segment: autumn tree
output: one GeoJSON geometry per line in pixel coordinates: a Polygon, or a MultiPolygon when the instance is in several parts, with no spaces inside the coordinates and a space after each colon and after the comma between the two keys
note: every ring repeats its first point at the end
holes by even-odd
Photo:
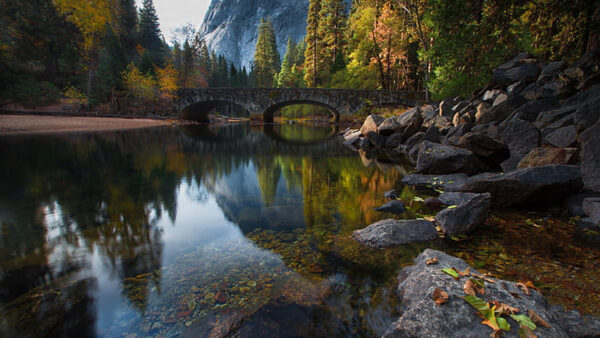
{"type": "Polygon", "coordinates": [[[257,87],[273,87],[276,80],[276,76],[279,72],[280,68],[280,57],[277,48],[275,33],[274,32],[272,22],[268,19],[263,18],[260,22],[258,33],[258,40],[256,46],[254,58],[254,71],[257,87]]]}

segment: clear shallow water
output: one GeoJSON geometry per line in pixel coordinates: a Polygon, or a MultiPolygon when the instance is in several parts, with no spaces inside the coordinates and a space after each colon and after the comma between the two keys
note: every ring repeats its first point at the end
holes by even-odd
{"type": "MultiPolygon", "coordinates": [[[[598,247],[574,238],[571,225],[561,219],[539,222],[547,214],[497,213],[470,240],[462,242],[441,241],[405,246],[388,251],[369,250],[351,241],[350,232],[392,215],[375,213],[372,208],[384,202],[382,192],[394,188],[406,169],[361,158],[342,146],[331,127],[233,125],[220,127],[194,126],[105,133],[0,138],[0,336],[208,336],[237,330],[241,336],[380,336],[400,311],[394,291],[396,269],[408,263],[425,247],[440,248],[460,256],[481,269],[512,280],[531,279],[554,301],[592,313],[600,295],[596,281],[600,276],[598,247]]],[[[431,216],[433,211],[424,209],[413,191],[405,187],[401,197],[410,209],[405,218],[431,216]]]]}

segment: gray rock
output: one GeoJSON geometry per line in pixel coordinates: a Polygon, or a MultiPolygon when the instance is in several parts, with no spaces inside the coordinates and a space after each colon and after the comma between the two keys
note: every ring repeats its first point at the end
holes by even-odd
{"type": "Polygon", "coordinates": [[[404,143],[409,149],[410,149],[417,145],[418,144],[423,140],[425,133],[421,132],[417,132],[406,140],[404,143]]]}
{"type": "Polygon", "coordinates": [[[508,86],[506,90],[508,95],[515,95],[520,93],[525,87],[525,82],[521,81],[518,81],[508,86]]]}
{"type": "Polygon", "coordinates": [[[578,150],[577,148],[565,148],[543,147],[533,148],[519,163],[518,169],[520,169],[558,164],[571,164],[576,157],[578,150]]]}
{"type": "Polygon", "coordinates": [[[596,225],[600,226],[600,198],[590,197],[583,200],[582,207],[585,214],[588,215],[591,220],[592,223],[596,225]]]}
{"type": "MultiPolygon", "coordinates": [[[[426,249],[414,261],[414,265],[402,269],[398,276],[399,284],[397,290],[402,306],[402,314],[387,330],[383,337],[428,337],[435,338],[458,337],[489,337],[493,330],[482,324],[476,309],[461,298],[465,296],[463,288],[466,279],[455,280],[440,270],[446,268],[454,268],[461,271],[470,268],[471,272],[481,274],[460,259],[432,249],[426,249]],[[440,306],[433,301],[432,296],[435,289],[440,289],[448,293],[449,298],[447,302],[440,306]],[[427,265],[427,262],[435,258],[438,264],[427,265]]],[[[594,317],[584,317],[575,311],[565,311],[562,307],[552,306],[537,290],[531,290],[530,295],[526,295],[512,282],[494,279],[495,283],[485,283],[485,294],[478,296],[486,301],[494,300],[520,309],[525,315],[530,309],[550,324],[550,328],[538,326],[534,333],[540,337],[576,337],[593,336],[600,332],[600,321],[594,317]]],[[[511,326],[511,331],[504,333],[505,337],[518,337],[519,324],[507,316],[505,317],[511,326]]]]}
{"type": "Polygon", "coordinates": [[[384,147],[386,143],[386,137],[379,134],[375,132],[368,132],[366,136],[367,140],[376,148],[379,149],[384,147]]]}
{"type": "Polygon", "coordinates": [[[506,145],[501,141],[483,134],[469,132],[462,136],[457,144],[460,147],[471,151],[477,155],[484,157],[491,157],[495,158],[495,163],[498,164],[507,159],[509,154],[506,145]]]}
{"type": "Polygon", "coordinates": [[[377,133],[379,125],[381,125],[385,119],[383,117],[376,115],[369,115],[365,120],[365,121],[360,129],[360,133],[366,137],[369,132],[373,132],[377,133]]]}
{"type": "Polygon", "coordinates": [[[537,80],[537,83],[541,83],[550,81],[555,79],[561,71],[565,69],[567,65],[564,61],[558,61],[556,62],[552,62],[546,65],[542,70],[537,80]]]}
{"type": "Polygon", "coordinates": [[[435,108],[431,105],[425,105],[420,108],[421,115],[423,119],[430,119],[434,118],[437,114],[436,115],[435,108]]]}
{"type": "MultiPolygon", "coordinates": [[[[448,236],[453,236],[470,233],[474,230],[487,219],[491,202],[491,196],[489,193],[479,194],[459,196],[453,196],[454,202],[463,202],[452,208],[448,208],[441,211],[435,217],[436,222],[448,236]]],[[[445,203],[444,198],[439,198],[445,203]]],[[[448,197],[448,200],[453,199],[448,197]]]]}
{"type": "Polygon", "coordinates": [[[600,191],[600,122],[595,125],[581,134],[579,143],[580,143],[582,150],[581,175],[586,189],[594,191],[600,191]]]}
{"type": "Polygon", "coordinates": [[[556,109],[560,107],[560,101],[554,98],[545,98],[526,103],[517,109],[517,111],[508,118],[511,119],[521,119],[526,121],[533,122],[537,119],[538,115],[542,112],[556,109]]]}
{"type": "Polygon", "coordinates": [[[431,142],[438,143],[441,141],[442,135],[437,127],[433,125],[429,127],[423,136],[423,140],[426,140],[431,142]]]}
{"type": "Polygon", "coordinates": [[[390,189],[392,190],[387,191],[384,193],[384,197],[387,199],[395,199],[399,197],[399,196],[398,192],[394,189],[390,189]]]}
{"type": "Polygon", "coordinates": [[[595,85],[580,95],[579,100],[579,105],[577,106],[577,110],[575,114],[575,124],[580,132],[592,126],[599,120],[600,116],[600,85],[595,85]]]}
{"type": "Polygon", "coordinates": [[[444,100],[440,102],[439,107],[439,116],[443,116],[450,117],[454,114],[454,111],[452,109],[453,105],[451,101],[449,100],[444,100]]]}
{"type": "Polygon", "coordinates": [[[498,95],[499,95],[503,92],[501,90],[497,89],[493,90],[487,90],[484,94],[482,98],[482,101],[490,103],[494,101],[498,95]]]}
{"type": "Polygon", "coordinates": [[[527,100],[520,95],[514,95],[509,97],[501,103],[482,113],[478,117],[476,114],[476,119],[478,124],[482,124],[486,123],[495,122],[499,123],[503,121],[508,117],[515,111],[528,102],[527,100]]]}
{"type": "Polygon", "coordinates": [[[394,133],[387,138],[385,145],[386,148],[395,148],[402,144],[403,138],[402,134],[398,133],[394,133]]]}
{"type": "Polygon", "coordinates": [[[489,192],[492,196],[492,202],[494,206],[503,207],[518,204],[532,204],[549,203],[561,201],[564,197],[579,192],[582,187],[581,175],[578,166],[566,165],[553,165],[522,169],[509,173],[491,174],[482,174],[471,177],[461,185],[448,187],[448,191],[455,191],[481,193],[489,192]]]}
{"type": "Polygon", "coordinates": [[[471,128],[472,128],[470,124],[460,124],[460,125],[453,127],[449,129],[446,135],[446,138],[455,137],[460,137],[464,135],[469,132],[470,132],[471,128]]]}
{"type": "Polygon", "coordinates": [[[520,161],[533,149],[539,146],[540,142],[540,132],[532,123],[522,120],[516,119],[509,122],[502,126],[497,137],[507,145],[510,153],[510,158],[501,164],[503,170],[508,171],[516,170],[520,161]]]}
{"type": "Polygon", "coordinates": [[[537,66],[532,64],[525,63],[506,69],[497,69],[493,71],[494,82],[498,84],[503,84],[507,85],[511,83],[519,81],[530,82],[535,82],[540,74],[540,70],[537,66]]]}
{"type": "MultiPolygon", "coordinates": [[[[469,106],[469,103],[466,101],[459,101],[452,109],[454,113],[459,112],[460,112],[464,109],[469,106]]],[[[451,117],[455,114],[453,114],[447,117],[451,117]]]]}
{"type": "Polygon", "coordinates": [[[463,173],[457,173],[459,174],[439,175],[427,175],[413,174],[407,175],[402,178],[401,183],[411,186],[415,186],[421,188],[440,188],[445,189],[452,186],[459,186],[466,182],[469,177],[463,173]]]}
{"type": "Polygon", "coordinates": [[[432,222],[421,220],[400,220],[388,219],[374,223],[363,229],[354,231],[352,235],[353,239],[362,244],[374,248],[384,248],[421,241],[427,241],[437,237],[437,232],[432,222]]]}
{"type": "Polygon", "coordinates": [[[576,126],[573,125],[559,128],[548,134],[544,139],[544,141],[558,148],[567,148],[571,146],[576,142],[577,138],[577,132],[575,127],[576,126]]]}
{"type": "Polygon", "coordinates": [[[430,142],[425,141],[419,145],[418,160],[417,158],[416,172],[428,174],[448,174],[462,172],[469,174],[477,173],[481,169],[482,165],[478,159],[471,151],[430,142]]]}
{"type": "Polygon", "coordinates": [[[382,212],[392,213],[397,214],[401,214],[407,211],[402,201],[398,200],[392,200],[379,207],[374,208],[375,211],[382,212]]]}
{"type": "Polygon", "coordinates": [[[403,138],[407,139],[414,134],[419,131],[421,127],[423,122],[423,118],[420,113],[418,108],[414,108],[397,117],[397,121],[402,129],[403,138]]]}
{"type": "Polygon", "coordinates": [[[571,114],[569,114],[547,126],[547,127],[542,130],[542,136],[546,136],[557,129],[571,125],[573,125],[575,113],[571,114]]]}
{"type": "Polygon", "coordinates": [[[444,204],[449,206],[462,204],[470,200],[479,194],[474,193],[462,192],[445,192],[441,194],[440,194],[438,198],[444,204]]]}
{"type": "Polygon", "coordinates": [[[345,142],[349,144],[353,144],[359,139],[361,135],[360,131],[356,130],[357,131],[351,131],[347,133],[344,134],[344,142],[345,142]]]}
{"type": "Polygon", "coordinates": [[[585,216],[587,215],[583,209],[583,201],[587,198],[600,198],[600,193],[587,191],[582,193],[576,194],[570,196],[564,200],[563,205],[569,212],[570,216],[585,216]]]}
{"type": "Polygon", "coordinates": [[[557,98],[562,99],[567,97],[573,94],[574,89],[566,83],[561,81],[553,81],[541,84],[534,83],[524,89],[521,93],[522,96],[529,100],[535,100],[545,98],[557,98]]]}
{"type": "Polygon", "coordinates": [[[393,116],[386,119],[378,126],[377,130],[379,134],[386,136],[388,136],[399,131],[400,131],[400,127],[401,127],[397,116],[393,116]]]}
{"type": "Polygon", "coordinates": [[[575,112],[578,106],[571,106],[569,107],[563,107],[553,110],[540,113],[537,118],[535,124],[539,129],[543,129],[557,121],[575,112]]]}
{"type": "Polygon", "coordinates": [[[508,99],[508,95],[501,93],[495,99],[492,105],[492,107],[497,106],[502,103],[506,101],[508,99]]]}

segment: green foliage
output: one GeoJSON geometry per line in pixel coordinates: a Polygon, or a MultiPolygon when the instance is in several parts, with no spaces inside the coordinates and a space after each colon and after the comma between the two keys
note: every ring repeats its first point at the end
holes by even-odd
{"type": "MultiPolygon", "coordinates": [[[[445,269],[441,269],[441,271],[455,278],[459,278],[460,276],[456,270],[452,268],[443,268],[445,269]]],[[[486,304],[487,306],[487,303],[486,304]]]]}
{"type": "Polygon", "coordinates": [[[165,52],[163,46],[159,24],[159,20],[152,0],[144,0],[139,13],[139,41],[141,46],[148,51],[154,63],[159,66],[163,66],[165,59],[165,52]]]}
{"type": "Polygon", "coordinates": [[[258,39],[255,51],[254,60],[254,69],[256,84],[259,87],[273,87],[277,81],[276,77],[280,70],[280,57],[277,48],[276,39],[272,23],[269,19],[262,18],[260,24],[258,34],[258,39]]]}
{"type": "Polygon", "coordinates": [[[533,323],[529,317],[525,315],[519,315],[511,314],[510,317],[521,325],[524,326],[525,326],[532,330],[535,330],[537,327],[535,323],[533,323]]]}

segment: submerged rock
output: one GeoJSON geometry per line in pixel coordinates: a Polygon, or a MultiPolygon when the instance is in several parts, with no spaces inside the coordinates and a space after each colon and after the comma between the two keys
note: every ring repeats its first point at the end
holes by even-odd
{"type": "Polygon", "coordinates": [[[401,181],[404,185],[415,186],[421,188],[440,188],[445,189],[451,186],[458,186],[464,183],[469,177],[469,176],[463,173],[456,173],[458,174],[438,175],[428,175],[412,174],[404,176],[401,181]]]}
{"type": "Polygon", "coordinates": [[[379,207],[374,208],[375,211],[382,212],[386,212],[390,213],[399,214],[403,213],[407,210],[406,209],[403,202],[399,200],[392,200],[379,207]]]}
{"type": "MultiPolygon", "coordinates": [[[[448,236],[454,236],[462,234],[466,234],[474,230],[487,219],[491,202],[491,195],[488,193],[482,194],[456,193],[452,193],[455,200],[451,202],[461,202],[458,204],[453,204],[455,208],[448,208],[441,211],[435,217],[436,222],[448,236]]],[[[449,201],[440,195],[440,199],[449,206],[449,201]]]]}
{"type": "Polygon", "coordinates": [[[398,192],[394,189],[390,189],[392,190],[389,190],[384,193],[384,197],[387,199],[395,199],[399,197],[399,196],[398,192]]]}
{"type": "Polygon", "coordinates": [[[363,229],[354,231],[352,237],[361,244],[374,248],[384,248],[421,241],[427,241],[437,237],[437,232],[432,222],[421,220],[400,220],[388,219],[374,223],[363,229]]]}
{"type": "Polygon", "coordinates": [[[492,194],[492,202],[495,206],[504,207],[516,204],[532,204],[544,202],[557,202],[566,196],[579,192],[582,187],[581,177],[578,166],[568,165],[552,165],[540,167],[521,169],[513,172],[496,174],[482,174],[471,177],[461,185],[449,187],[450,191],[483,193],[488,192],[492,194]]]}
{"type": "MultiPolygon", "coordinates": [[[[480,273],[467,265],[463,260],[432,249],[427,249],[414,260],[415,264],[401,270],[398,277],[400,283],[397,290],[402,302],[402,314],[387,330],[384,337],[487,337],[494,331],[482,323],[477,310],[460,297],[466,296],[463,289],[467,277],[457,280],[440,270],[446,268],[454,268],[460,271],[470,268],[470,272],[480,273]],[[447,302],[438,306],[431,297],[437,288],[449,294],[447,302]],[[432,259],[436,259],[438,263],[429,265],[432,259]]],[[[518,288],[516,283],[498,279],[491,279],[495,283],[485,282],[484,295],[477,295],[486,302],[495,301],[520,309],[519,314],[527,315],[531,310],[551,326],[538,325],[533,333],[540,337],[594,337],[600,332],[600,320],[594,317],[582,316],[576,311],[565,311],[562,307],[550,305],[544,297],[536,290],[530,289],[528,295],[518,288]]],[[[504,331],[506,337],[518,337],[519,324],[508,316],[503,316],[511,326],[511,331],[504,331]]]]}

